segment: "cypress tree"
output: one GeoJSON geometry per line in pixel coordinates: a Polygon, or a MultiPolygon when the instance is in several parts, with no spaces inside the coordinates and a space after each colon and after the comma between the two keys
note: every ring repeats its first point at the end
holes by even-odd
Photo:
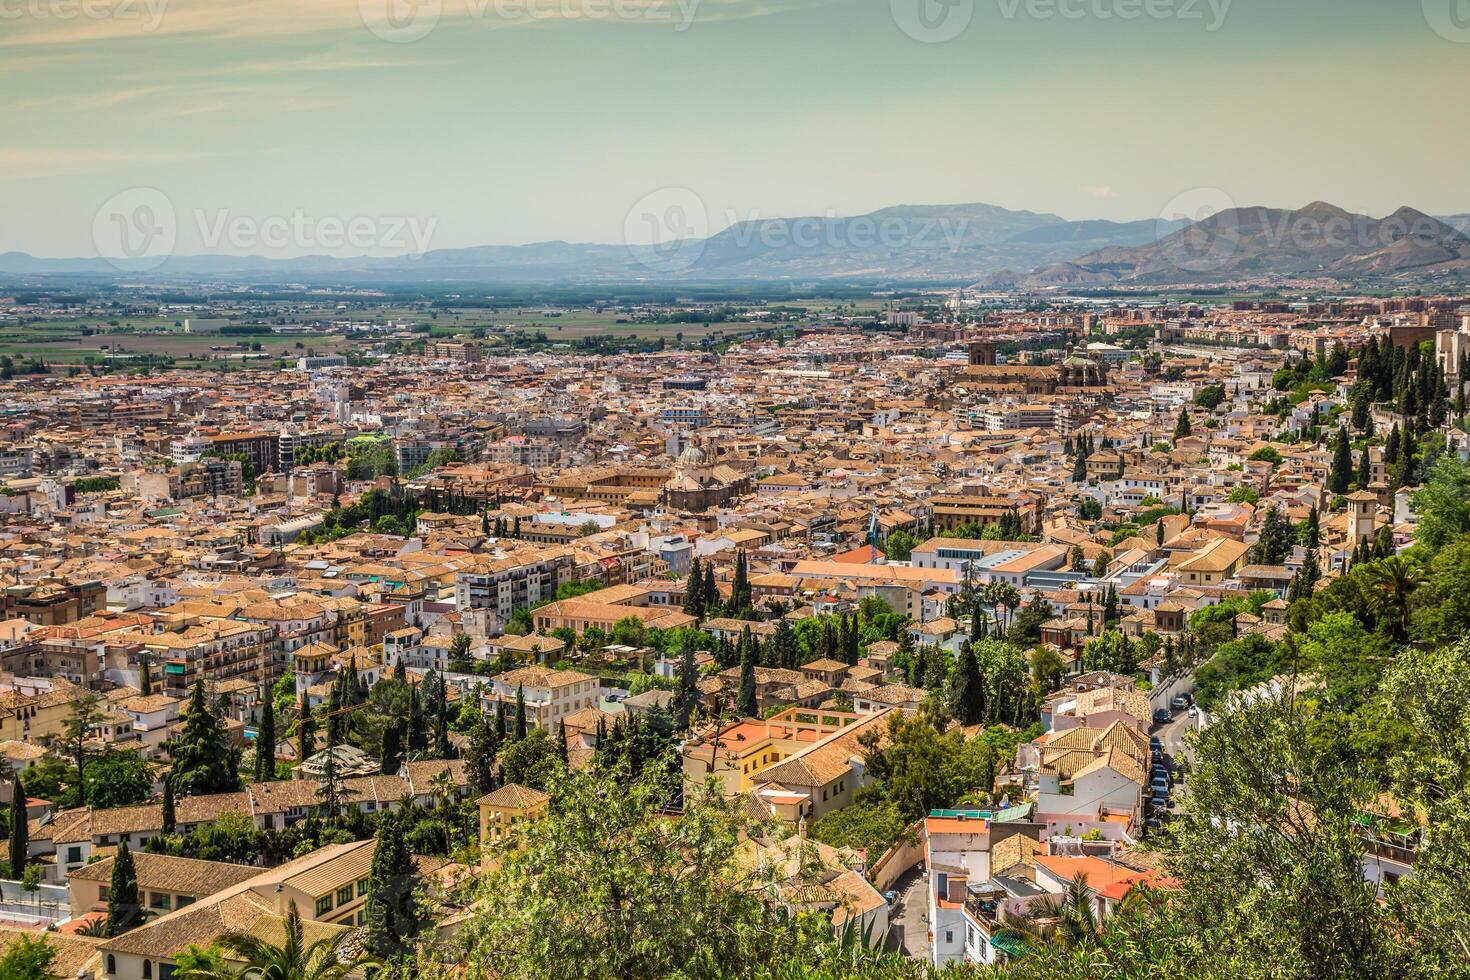
{"type": "Polygon", "coordinates": [[[733,616],[748,616],[753,608],[753,604],[749,582],[746,552],[742,549],[737,551],[729,610],[733,616]]]}
{"type": "Polygon", "coordinates": [[[435,722],[435,754],[440,759],[448,760],[453,757],[452,748],[448,735],[448,693],[446,684],[441,677],[435,722]]]}
{"type": "Polygon", "coordinates": [[[465,771],[471,794],[478,795],[487,793],[495,788],[494,766],[498,755],[500,737],[492,721],[483,712],[470,735],[470,743],[465,756],[465,771]]]}
{"type": "Polygon", "coordinates": [[[395,775],[401,770],[403,761],[403,743],[405,734],[403,722],[398,718],[390,718],[384,729],[382,743],[380,770],[384,775],[395,775]]]}
{"type": "Polygon", "coordinates": [[[674,702],[675,729],[683,730],[688,728],[692,712],[698,703],[697,672],[694,646],[686,641],[681,650],[681,657],[677,675],[677,691],[674,702]]]}
{"type": "Polygon", "coordinates": [[[225,743],[219,720],[206,701],[202,682],[195,683],[183,730],[171,749],[174,761],[173,776],[178,790],[191,795],[233,791],[239,789],[238,774],[231,774],[230,758],[232,754],[225,743]]]}
{"type": "Polygon", "coordinates": [[[1187,407],[1181,407],[1179,415],[1173,433],[1173,438],[1176,442],[1191,435],[1191,425],[1187,409],[1187,407]]]}
{"type": "Polygon", "coordinates": [[[427,750],[428,743],[423,704],[419,694],[419,687],[415,686],[411,689],[410,704],[410,715],[408,729],[408,752],[422,752],[427,750]]]}
{"type": "Polygon", "coordinates": [[[558,729],[557,748],[559,757],[564,764],[568,763],[569,759],[569,751],[566,728],[564,718],[558,722],[558,729]]]}
{"type": "Polygon", "coordinates": [[[406,664],[401,654],[394,664],[393,679],[399,683],[407,684],[406,664]]]}
{"type": "Polygon", "coordinates": [[[340,744],[342,711],[343,705],[342,695],[344,675],[339,673],[330,693],[328,704],[327,727],[327,744],[329,749],[335,747],[340,744]]]}
{"type": "Polygon", "coordinates": [[[704,582],[700,558],[696,556],[692,562],[690,571],[686,581],[686,591],[682,607],[683,612],[694,617],[698,622],[704,619],[705,603],[703,590],[704,582]]]}
{"type": "Polygon", "coordinates": [[[175,801],[171,776],[167,776],[162,781],[163,790],[162,807],[162,834],[173,834],[176,830],[176,822],[175,801]]]}
{"type": "Polygon", "coordinates": [[[297,750],[298,762],[303,761],[313,752],[315,743],[314,736],[314,726],[304,692],[298,704],[297,723],[297,750]]]}
{"type": "Polygon", "coordinates": [[[153,689],[151,673],[151,658],[149,654],[144,653],[141,664],[140,679],[140,693],[144,696],[148,696],[152,694],[153,689]]]}
{"type": "Polygon", "coordinates": [[[9,811],[11,834],[9,842],[10,852],[10,873],[12,878],[19,880],[28,861],[28,824],[26,806],[27,796],[20,777],[17,773],[12,776],[12,798],[9,811]]]}
{"type": "Polygon", "coordinates": [[[742,639],[740,665],[740,684],[737,710],[743,717],[759,718],[759,710],[753,661],[747,644],[742,639]]]}
{"type": "Polygon", "coordinates": [[[418,929],[415,890],[417,883],[416,867],[405,840],[406,815],[391,813],[384,815],[379,827],[369,877],[368,895],[364,907],[366,915],[366,946],[372,954],[381,958],[389,958],[404,952],[418,929]]]}
{"type": "Polygon", "coordinates": [[[275,774],[276,740],[273,703],[267,690],[263,706],[261,721],[256,740],[256,752],[255,781],[262,782],[273,779],[275,774]]]}
{"type": "Polygon", "coordinates": [[[950,714],[964,725],[976,724],[982,719],[983,705],[983,691],[978,662],[971,643],[963,643],[961,649],[952,686],[950,702],[950,714]]]}
{"type": "Polygon", "coordinates": [[[527,737],[527,718],[523,687],[518,685],[517,690],[514,723],[514,739],[519,742],[527,737]]]}
{"type": "Polygon", "coordinates": [[[710,617],[716,614],[722,605],[716,581],[714,563],[710,562],[705,564],[704,573],[704,584],[702,590],[705,617],[710,617]]]}
{"type": "Polygon", "coordinates": [[[497,735],[502,738],[508,733],[508,729],[505,704],[504,700],[498,698],[496,702],[495,717],[495,723],[497,735]]]}
{"type": "Polygon", "coordinates": [[[105,934],[110,937],[118,936],[142,922],[142,912],[139,901],[135,864],[127,844],[124,840],[119,846],[115,856],[110,882],[107,914],[104,927],[105,934]]]}
{"type": "Polygon", "coordinates": [[[1329,488],[1333,494],[1346,494],[1354,473],[1354,467],[1348,435],[1345,427],[1339,427],[1334,450],[1334,455],[1329,477],[1329,488]]]}

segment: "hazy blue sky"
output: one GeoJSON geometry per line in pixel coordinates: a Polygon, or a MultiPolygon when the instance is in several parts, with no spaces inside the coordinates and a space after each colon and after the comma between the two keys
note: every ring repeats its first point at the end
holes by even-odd
{"type": "Polygon", "coordinates": [[[411,222],[429,247],[550,240],[621,242],[640,201],[672,198],[702,209],[695,224],[715,230],[740,217],[860,212],[894,204],[980,201],[1077,217],[1151,218],[1200,187],[1208,200],[1296,207],[1318,198],[1379,215],[1405,203],[1436,213],[1470,210],[1470,0],[1353,0],[944,0],[696,0],[462,0],[270,0],[86,0],[0,0],[0,247],[45,255],[96,255],[98,207],[135,187],[162,191],[177,219],[177,252],[356,253],[361,247],[323,247],[315,230],[256,242],[263,220],[294,218],[293,229],[363,218],[383,236],[380,251],[401,250],[389,226],[411,222]],[[419,18],[384,19],[388,2],[419,18]]]}

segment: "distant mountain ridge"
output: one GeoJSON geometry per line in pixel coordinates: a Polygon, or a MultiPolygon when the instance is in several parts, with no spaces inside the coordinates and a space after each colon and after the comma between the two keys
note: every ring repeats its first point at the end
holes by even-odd
{"type": "Polygon", "coordinates": [[[1322,201],[1297,210],[1248,207],[1225,210],[1143,245],[1106,247],[1069,261],[1037,268],[1027,275],[1007,277],[1006,284],[1030,288],[1108,285],[1148,285],[1223,282],[1276,277],[1320,277],[1340,279],[1439,279],[1454,282],[1470,280],[1470,239],[1463,229],[1470,225],[1470,214],[1438,219],[1406,206],[1382,218],[1356,214],[1322,201]]]}
{"type": "Polygon", "coordinates": [[[1437,219],[1407,207],[1378,220],[1320,202],[1298,210],[1255,207],[1228,209],[1203,220],[1071,221],[1050,213],[1008,209],[990,204],[900,205],[860,215],[743,220],[707,238],[685,240],[662,246],[543,242],[514,246],[491,245],[429,250],[420,255],[384,258],[311,256],[283,259],[254,256],[186,255],[157,260],[49,259],[18,252],[0,253],[0,274],[109,276],[391,283],[648,283],[854,280],[957,282],[1020,288],[1208,283],[1279,277],[1470,279],[1470,212],[1437,219]]]}
{"type": "Polygon", "coordinates": [[[707,238],[682,241],[664,247],[574,243],[551,241],[515,246],[492,245],[430,250],[421,255],[386,258],[336,258],[323,256],[277,259],[255,256],[188,255],[168,257],[165,261],[33,257],[23,252],[0,253],[0,272],[15,275],[144,275],[156,277],[206,277],[461,282],[590,282],[815,280],[837,278],[964,281],[1010,268],[1026,268],[1066,261],[1101,248],[1142,244],[1153,239],[1155,222],[1069,221],[1058,216],[979,203],[952,205],[900,205],[861,215],[758,219],[742,221],[707,238]]]}

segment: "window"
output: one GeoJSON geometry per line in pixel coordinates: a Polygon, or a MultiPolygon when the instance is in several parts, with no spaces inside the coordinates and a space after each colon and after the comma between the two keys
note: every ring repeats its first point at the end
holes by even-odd
{"type": "Polygon", "coordinates": [[[106,972],[109,974],[116,974],[117,970],[115,955],[108,953],[106,961],[106,972]]]}
{"type": "Polygon", "coordinates": [[[142,974],[143,980],[152,980],[153,977],[152,962],[146,959],[143,961],[142,974]]]}
{"type": "Polygon", "coordinates": [[[151,908],[166,910],[170,908],[170,896],[165,893],[150,893],[149,904],[151,908]]]}
{"type": "Polygon", "coordinates": [[[952,944],[953,940],[953,932],[950,930],[946,930],[945,935],[945,945],[952,944]]]}
{"type": "Polygon", "coordinates": [[[108,901],[110,893],[110,886],[106,885],[101,885],[99,891],[99,901],[108,901]]]}
{"type": "Polygon", "coordinates": [[[369,889],[369,878],[364,878],[357,882],[357,896],[363,896],[367,894],[369,889]]]}
{"type": "Polygon", "coordinates": [[[355,919],[353,915],[348,915],[337,923],[342,926],[351,927],[355,925],[355,919]]]}
{"type": "Polygon", "coordinates": [[[339,889],[336,897],[338,905],[344,905],[350,903],[353,898],[353,886],[350,884],[339,889]]]}
{"type": "Polygon", "coordinates": [[[70,846],[67,852],[67,863],[78,863],[82,861],[81,846],[70,846]]]}
{"type": "Polygon", "coordinates": [[[316,914],[320,916],[330,911],[333,907],[333,898],[331,894],[318,898],[316,902],[316,914]]]}

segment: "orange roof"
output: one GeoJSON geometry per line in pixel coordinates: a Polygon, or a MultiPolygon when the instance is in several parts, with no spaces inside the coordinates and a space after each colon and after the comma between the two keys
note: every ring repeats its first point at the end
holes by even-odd
{"type": "Polygon", "coordinates": [[[988,833],[990,820],[979,819],[944,817],[929,817],[925,819],[926,833],[946,833],[971,834],[988,833]]]}

